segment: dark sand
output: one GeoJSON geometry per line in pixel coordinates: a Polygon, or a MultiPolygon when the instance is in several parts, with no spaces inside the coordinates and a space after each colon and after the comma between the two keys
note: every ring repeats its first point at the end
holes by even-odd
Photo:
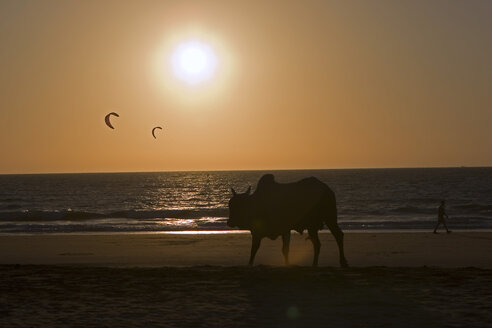
{"type": "Polygon", "coordinates": [[[346,269],[337,268],[337,255],[329,234],[323,235],[321,257],[323,267],[315,269],[308,266],[312,252],[303,238],[293,238],[292,255],[295,266],[281,267],[280,241],[266,243],[258,255],[259,267],[238,266],[248,260],[249,235],[205,235],[17,236],[0,236],[0,327],[91,327],[95,326],[118,327],[492,327],[492,233],[458,233],[434,235],[427,233],[346,234],[348,260],[353,267],[346,269]],[[210,266],[204,266],[202,261],[209,261],[210,266]],[[264,266],[269,260],[274,266],[264,266]]]}

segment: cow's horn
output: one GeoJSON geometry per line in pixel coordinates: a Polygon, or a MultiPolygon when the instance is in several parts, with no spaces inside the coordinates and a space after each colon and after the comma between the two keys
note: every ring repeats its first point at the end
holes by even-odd
{"type": "Polygon", "coordinates": [[[232,188],[231,187],[231,191],[234,197],[235,195],[236,197],[236,193],[234,189],[232,188]]]}

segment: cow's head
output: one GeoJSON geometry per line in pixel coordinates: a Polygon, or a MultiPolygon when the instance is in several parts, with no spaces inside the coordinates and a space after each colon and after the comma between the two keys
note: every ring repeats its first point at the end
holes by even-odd
{"type": "Polygon", "coordinates": [[[249,229],[251,220],[250,214],[251,210],[251,194],[250,196],[251,187],[249,187],[245,193],[240,194],[236,193],[232,187],[231,189],[233,197],[229,201],[229,218],[226,224],[230,227],[238,227],[241,229],[249,229]]]}

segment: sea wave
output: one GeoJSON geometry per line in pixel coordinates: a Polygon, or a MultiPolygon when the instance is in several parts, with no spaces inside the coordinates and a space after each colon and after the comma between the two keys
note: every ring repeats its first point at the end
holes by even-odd
{"type": "Polygon", "coordinates": [[[179,218],[198,219],[204,217],[223,217],[228,216],[228,208],[203,208],[201,209],[177,209],[155,210],[124,210],[105,213],[101,213],[78,211],[74,211],[69,209],[63,210],[33,210],[11,211],[0,211],[0,220],[12,220],[21,221],[19,220],[42,221],[71,220],[82,220],[104,218],[148,219],[157,218],[179,218]]]}
{"type": "MultiPolygon", "coordinates": [[[[110,218],[106,217],[97,219],[57,220],[0,220],[0,233],[65,233],[82,232],[86,233],[97,232],[152,232],[175,231],[192,231],[231,230],[226,224],[228,217],[174,218],[110,218]]],[[[339,219],[339,224],[342,229],[347,231],[354,230],[409,230],[413,229],[432,230],[436,222],[435,218],[423,218],[419,217],[412,219],[383,219],[378,218],[352,219],[339,219]]],[[[452,229],[481,229],[485,228],[492,229],[492,220],[486,217],[454,217],[448,221],[448,226],[452,229]]]]}
{"type": "Polygon", "coordinates": [[[468,210],[472,210],[482,212],[482,211],[485,212],[492,211],[492,205],[488,205],[473,203],[469,204],[466,204],[453,206],[453,208],[468,210]]]}
{"type": "MultiPolygon", "coordinates": [[[[353,220],[340,220],[339,224],[342,229],[351,230],[369,230],[376,229],[380,230],[407,229],[433,229],[437,222],[436,218],[426,217],[428,218],[403,219],[399,220],[395,219],[388,219],[384,220],[373,218],[375,219],[353,220]]],[[[462,216],[464,217],[454,217],[447,220],[447,225],[452,229],[492,229],[492,221],[489,217],[478,216],[468,217],[462,216]]]]}
{"type": "Polygon", "coordinates": [[[94,219],[78,221],[68,221],[64,220],[52,221],[0,221],[0,233],[56,233],[79,232],[149,232],[176,231],[189,231],[200,230],[204,231],[215,230],[231,230],[226,224],[227,217],[204,217],[199,219],[165,218],[167,219],[138,219],[116,218],[94,219]]]}
{"type": "Polygon", "coordinates": [[[399,207],[392,209],[390,209],[389,212],[393,212],[401,214],[413,215],[418,214],[432,214],[436,212],[437,211],[433,208],[428,208],[413,206],[401,206],[403,207],[399,207]]]}
{"type": "Polygon", "coordinates": [[[6,205],[0,205],[0,210],[11,210],[18,209],[22,208],[22,205],[18,204],[10,204],[6,205]]]}
{"type": "Polygon", "coordinates": [[[25,201],[21,198],[14,198],[8,197],[6,198],[0,198],[0,203],[4,202],[5,203],[16,202],[25,201]]]}

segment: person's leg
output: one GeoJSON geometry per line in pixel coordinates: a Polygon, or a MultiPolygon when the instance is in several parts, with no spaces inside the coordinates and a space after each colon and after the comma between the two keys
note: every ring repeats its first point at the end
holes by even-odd
{"type": "Polygon", "coordinates": [[[433,232],[435,234],[438,232],[436,232],[441,222],[440,220],[439,220],[436,225],[433,232]]]}
{"type": "Polygon", "coordinates": [[[443,221],[443,224],[445,228],[447,233],[450,233],[451,232],[448,228],[445,221],[443,221]]]}

